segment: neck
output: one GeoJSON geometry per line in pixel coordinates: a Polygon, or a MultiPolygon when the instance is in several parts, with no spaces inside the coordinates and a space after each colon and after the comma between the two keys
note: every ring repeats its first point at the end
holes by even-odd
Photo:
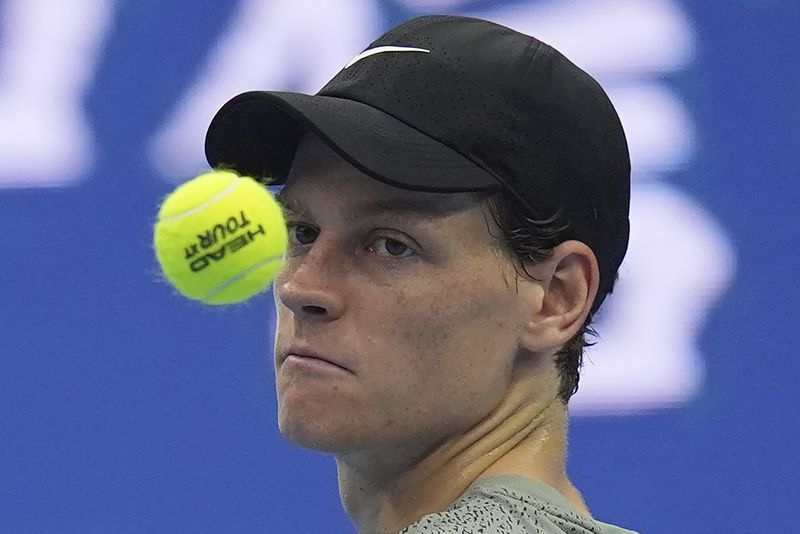
{"type": "Polygon", "coordinates": [[[362,534],[387,534],[396,532],[427,514],[441,511],[458,498],[474,482],[485,477],[503,474],[515,474],[529,477],[547,484],[559,491],[578,509],[588,514],[579,494],[568,481],[565,470],[567,419],[567,408],[557,399],[554,391],[544,394],[540,383],[531,383],[535,375],[523,369],[513,377],[507,393],[498,406],[474,426],[463,433],[448,437],[423,451],[407,452],[414,449],[394,446],[391,450],[347,453],[337,455],[340,493],[344,508],[362,534]]]}

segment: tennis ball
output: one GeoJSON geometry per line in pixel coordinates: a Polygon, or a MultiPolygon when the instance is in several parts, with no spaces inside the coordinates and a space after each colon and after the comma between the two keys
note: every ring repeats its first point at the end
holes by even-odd
{"type": "Polygon", "coordinates": [[[154,230],[154,248],[163,273],[179,292],[185,296],[208,304],[229,304],[243,301],[267,288],[281,266],[288,241],[286,225],[281,208],[267,189],[253,179],[225,170],[211,170],[181,185],[165,199],[159,211],[154,230]]]}

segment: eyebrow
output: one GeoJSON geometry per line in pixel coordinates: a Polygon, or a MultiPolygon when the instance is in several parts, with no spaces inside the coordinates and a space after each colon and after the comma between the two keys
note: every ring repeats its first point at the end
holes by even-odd
{"type": "MultiPolygon", "coordinates": [[[[398,216],[409,215],[414,215],[430,219],[437,218],[456,211],[460,211],[465,206],[457,207],[450,206],[447,202],[438,202],[433,199],[413,199],[401,197],[396,197],[357,203],[352,206],[353,213],[360,217],[373,217],[379,215],[394,215],[398,216]]],[[[276,194],[276,200],[288,211],[301,216],[309,216],[310,212],[300,203],[288,198],[283,194],[285,189],[276,194]]]]}

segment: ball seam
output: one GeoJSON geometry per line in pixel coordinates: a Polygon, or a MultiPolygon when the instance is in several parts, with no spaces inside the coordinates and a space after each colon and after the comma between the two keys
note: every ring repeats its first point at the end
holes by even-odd
{"type": "Polygon", "coordinates": [[[271,256],[271,257],[257,264],[250,267],[226,280],[221,284],[212,289],[201,298],[201,300],[206,301],[235,283],[262,267],[282,258],[282,254],[271,256]]]}
{"type": "Polygon", "coordinates": [[[212,196],[203,202],[185,211],[164,218],[160,218],[158,222],[168,222],[175,221],[200,211],[217,202],[226,196],[232,193],[235,189],[242,181],[240,177],[234,177],[233,181],[222,190],[212,196]]]}

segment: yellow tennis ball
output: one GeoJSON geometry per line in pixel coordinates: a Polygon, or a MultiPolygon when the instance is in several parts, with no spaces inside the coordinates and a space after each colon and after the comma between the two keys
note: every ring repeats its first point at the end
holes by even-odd
{"type": "Polygon", "coordinates": [[[181,185],[165,199],[160,209],[154,231],[154,246],[157,258],[166,277],[184,296],[210,304],[228,304],[243,301],[267,288],[281,266],[288,241],[286,225],[282,210],[266,187],[248,177],[242,177],[228,170],[211,170],[181,185]]]}

